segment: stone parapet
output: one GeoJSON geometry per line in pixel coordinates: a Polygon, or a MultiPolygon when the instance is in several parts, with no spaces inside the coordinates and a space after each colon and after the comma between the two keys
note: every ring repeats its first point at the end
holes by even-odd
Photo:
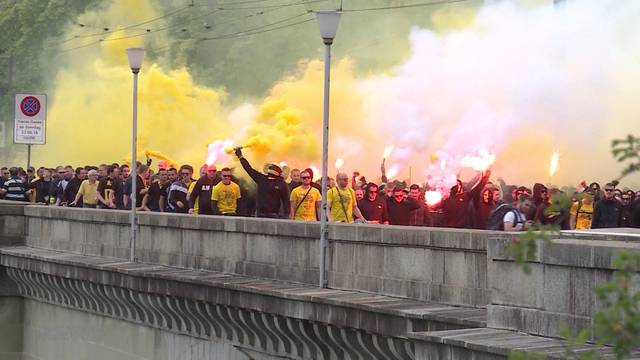
{"type": "Polygon", "coordinates": [[[582,235],[580,239],[572,238],[555,240],[550,244],[539,242],[534,258],[530,261],[531,273],[527,276],[506,251],[509,241],[494,239],[489,242],[488,255],[489,284],[491,291],[491,302],[488,306],[488,326],[493,328],[517,330],[536,335],[555,337],[560,337],[560,329],[563,324],[577,331],[590,325],[594,314],[602,307],[594,291],[598,287],[611,280],[615,270],[613,262],[620,251],[640,251],[640,237],[624,234],[615,236],[595,233],[582,235]],[[621,241],[617,239],[632,239],[636,241],[621,241]]]}
{"type": "MultiPolygon", "coordinates": [[[[355,290],[462,306],[483,307],[488,303],[486,249],[488,237],[509,238],[513,235],[485,231],[354,224],[330,224],[329,229],[330,246],[327,250],[326,265],[328,287],[355,290]]],[[[312,284],[318,284],[319,223],[271,219],[153,213],[138,213],[139,238],[136,248],[136,257],[142,262],[187,268],[210,270],[264,278],[312,284]]],[[[121,211],[28,206],[24,211],[28,223],[27,246],[73,252],[86,255],[113,257],[129,259],[129,212],[121,211]]]]}
{"type": "Polygon", "coordinates": [[[28,203],[0,200],[0,246],[15,245],[23,245],[25,242],[25,237],[26,227],[24,215],[24,210],[28,203]]]}

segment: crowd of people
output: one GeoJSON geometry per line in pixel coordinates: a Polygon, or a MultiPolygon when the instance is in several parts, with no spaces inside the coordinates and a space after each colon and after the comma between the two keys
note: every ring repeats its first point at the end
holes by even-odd
{"type": "MultiPolygon", "coordinates": [[[[64,166],[32,168],[2,167],[0,177],[0,199],[58,206],[127,210],[131,208],[132,196],[135,190],[136,208],[141,211],[182,213],[186,214],[248,216],[291,219],[302,221],[316,221],[320,219],[322,186],[313,180],[315,175],[312,169],[284,169],[277,164],[266,164],[261,172],[253,168],[237,147],[235,153],[246,176],[237,168],[224,168],[218,171],[215,165],[204,165],[199,169],[198,180],[194,179],[194,168],[189,165],[173,167],[160,163],[156,171],[151,170],[151,160],[137,164],[137,182],[134,190],[129,166],[115,163],[81,167],[64,166]]],[[[626,227],[640,227],[640,192],[617,188],[618,182],[607,183],[602,189],[598,183],[587,185],[584,181],[574,188],[549,187],[537,182],[532,188],[507,184],[499,177],[496,183],[490,181],[490,171],[479,172],[470,182],[458,181],[441,200],[428,202],[424,199],[430,190],[428,184],[411,184],[386,179],[383,163],[380,181],[372,183],[355,171],[352,176],[340,172],[327,183],[327,219],[331,222],[358,222],[380,224],[521,231],[537,224],[554,224],[563,229],[580,229],[626,227]]]]}

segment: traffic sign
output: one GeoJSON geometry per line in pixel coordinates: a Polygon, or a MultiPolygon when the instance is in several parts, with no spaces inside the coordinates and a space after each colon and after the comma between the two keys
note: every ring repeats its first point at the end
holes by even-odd
{"type": "Polygon", "coordinates": [[[23,144],[45,144],[46,140],[46,94],[16,94],[15,103],[14,141],[14,143],[23,144]]]}

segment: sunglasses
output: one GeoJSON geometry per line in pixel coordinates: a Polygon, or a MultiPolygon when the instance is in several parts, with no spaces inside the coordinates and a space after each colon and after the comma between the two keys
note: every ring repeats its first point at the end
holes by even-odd
{"type": "Polygon", "coordinates": [[[304,180],[305,179],[310,179],[310,176],[303,176],[300,178],[304,180]]]}
{"type": "Polygon", "coordinates": [[[615,190],[613,189],[604,189],[605,192],[612,192],[615,190]]]}
{"type": "Polygon", "coordinates": [[[208,170],[208,172],[213,173],[214,173],[218,170],[208,170]]]}
{"type": "Polygon", "coordinates": [[[405,196],[402,194],[398,195],[394,195],[395,198],[401,198],[405,196]]]}
{"type": "Polygon", "coordinates": [[[223,178],[230,178],[233,176],[229,175],[223,175],[223,178]]]}
{"type": "Polygon", "coordinates": [[[379,192],[376,190],[370,190],[369,193],[371,194],[375,194],[379,192]]]}
{"type": "Polygon", "coordinates": [[[625,197],[620,198],[624,201],[628,201],[631,199],[627,197],[625,197]]]}

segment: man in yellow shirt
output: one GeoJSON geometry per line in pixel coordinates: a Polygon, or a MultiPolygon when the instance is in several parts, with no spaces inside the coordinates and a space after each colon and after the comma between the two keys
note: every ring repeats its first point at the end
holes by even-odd
{"type": "Polygon", "coordinates": [[[593,201],[594,197],[593,193],[589,191],[584,193],[583,197],[574,203],[570,211],[570,221],[571,229],[591,229],[592,221],[593,217],[594,205],[593,201]]]}
{"type": "Polygon", "coordinates": [[[236,215],[238,200],[241,198],[240,187],[231,180],[232,177],[230,168],[223,168],[221,171],[222,177],[222,181],[217,184],[213,189],[211,197],[212,203],[212,208],[216,214],[229,215],[236,215]]]}
{"type": "Polygon", "coordinates": [[[345,222],[350,223],[354,222],[354,216],[361,221],[366,222],[359,209],[356,201],[355,192],[352,188],[348,187],[349,183],[349,177],[344,173],[338,173],[336,177],[337,186],[328,190],[327,196],[328,220],[331,222],[345,222]]]}
{"type": "Polygon", "coordinates": [[[97,202],[98,172],[95,170],[90,170],[88,173],[88,178],[82,182],[74,200],[69,206],[76,206],[82,197],[83,207],[86,208],[96,208],[97,202]]]}
{"type": "Polygon", "coordinates": [[[296,187],[291,191],[290,198],[291,202],[290,203],[291,209],[290,214],[290,218],[295,220],[310,221],[314,221],[318,220],[318,214],[320,213],[321,195],[317,188],[311,187],[311,176],[309,172],[303,171],[300,175],[300,179],[302,180],[302,184],[296,187]]]}

